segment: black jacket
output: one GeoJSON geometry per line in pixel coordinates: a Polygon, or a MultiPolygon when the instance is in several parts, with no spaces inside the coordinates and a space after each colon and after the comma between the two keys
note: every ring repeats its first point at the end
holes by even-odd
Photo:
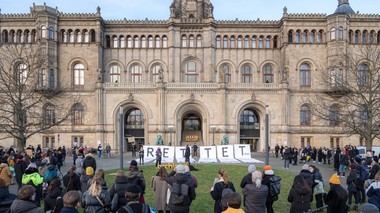
{"type": "Polygon", "coordinates": [[[61,187],[56,187],[52,189],[50,193],[47,194],[44,200],[44,210],[45,212],[49,210],[54,210],[55,207],[56,211],[54,212],[60,212],[63,207],[63,199],[62,199],[64,194],[61,187]]]}
{"type": "Polygon", "coordinates": [[[10,209],[11,205],[16,198],[16,195],[9,193],[9,190],[4,188],[5,189],[0,189],[0,212],[6,212],[10,211],[10,209]]]}
{"type": "Polygon", "coordinates": [[[15,175],[16,181],[19,183],[21,183],[22,177],[28,165],[26,162],[20,159],[16,159],[15,166],[14,165],[15,175]]]}
{"type": "Polygon", "coordinates": [[[95,170],[93,171],[96,171],[96,161],[94,157],[93,158],[92,154],[87,154],[83,161],[83,165],[84,171],[85,171],[87,167],[91,167],[95,170]]]}
{"type": "Polygon", "coordinates": [[[172,183],[185,184],[189,186],[189,190],[188,195],[190,199],[190,204],[188,205],[181,206],[179,205],[174,205],[173,203],[169,202],[168,207],[169,205],[170,210],[176,212],[189,212],[190,207],[191,203],[191,201],[195,199],[196,195],[194,186],[194,182],[185,174],[180,173],[176,174],[173,170],[171,173],[170,172],[166,178],[165,177],[166,182],[172,186],[174,184],[172,183]]]}
{"type": "Polygon", "coordinates": [[[81,186],[80,177],[75,173],[72,174],[74,175],[70,176],[70,174],[66,174],[63,178],[63,184],[67,189],[67,191],[76,190],[74,191],[79,191],[81,190],[81,186]]]}
{"type": "Polygon", "coordinates": [[[228,182],[228,184],[227,185],[222,182],[217,182],[214,184],[214,188],[210,193],[212,198],[215,200],[214,205],[214,212],[221,212],[223,211],[221,202],[223,189],[225,188],[229,188],[233,191],[235,192],[236,191],[232,182],[228,182]]]}
{"type": "Polygon", "coordinates": [[[110,194],[111,198],[112,199],[115,194],[118,194],[118,198],[117,209],[118,209],[127,204],[127,201],[125,195],[126,190],[129,185],[128,182],[128,178],[125,176],[117,176],[115,180],[115,182],[112,186],[110,190],[110,194]]]}
{"type": "Polygon", "coordinates": [[[347,194],[346,190],[341,186],[340,185],[336,185],[338,186],[330,187],[330,190],[326,196],[324,196],[324,202],[327,206],[328,204],[327,213],[346,213],[348,212],[348,208],[346,204],[348,195],[347,194]],[[339,190],[341,195],[339,197],[337,190],[339,190]],[[335,188],[339,188],[340,189],[335,189],[335,188]]]}
{"type": "Polygon", "coordinates": [[[243,177],[241,181],[240,186],[242,189],[248,184],[252,184],[252,175],[253,174],[249,173],[243,177]]]}
{"type": "Polygon", "coordinates": [[[311,209],[311,205],[312,195],[313,197],[311,190],[309,191],[302,190],[301,188],[296,188],[292,187],[289,193],[288,198],[288,202],[292,203],[291,204],[290,213],[302,213],[306,212],[311,209]]]}

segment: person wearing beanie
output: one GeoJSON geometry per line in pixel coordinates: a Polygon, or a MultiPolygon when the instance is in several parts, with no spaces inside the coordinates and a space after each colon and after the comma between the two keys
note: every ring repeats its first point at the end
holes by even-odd
{"type": "Polygon", "coordinates": [[[268,170],[272,170],[272,167],[269,165],[267,165],[263,167],[264,172],[268,170]]]}
{"type": "Polygon", "coordinates": [[[345,177],[345,172],[346,168],[349,164],[349,160],[346,154],[344,153],[346,152],[343,152],[339,154],[339,164],[338,175],[342,177],[345,177]]]}
{"type": "Polygon", "coordinates": [[[361,213],[379,213],[379,209],[374,205],[369,203],[366,203],[362,205],[361,209],[361,213]]]}
{"type": "Polygon", "coordinates": [[[191,174],[189,166],[185,165],[185,174],[188,175],[189,179],[190,177],[194,183],[194,188],[197,188],[198,186],[198,182],[195,176],[191,174]]]}
{"type": "Polygon", "coordinates": [[[37,206],[40,207],[40,202],[42,195],[42,187],[43,179],[38,172],[38,169],[36,164],[31,162],[25,171],[25,172],[22,178],[22,184],[25,185],[30,185],[34,187],[36,195],[34,200],[37,206]]]}
{"type": "Polygon", "coordinates": [[[309,169],[309,165],[308,164],[304,164],[302,167],[301,171],[300,171],[299,175],[303,176],[303,177],[305,181],[308,185],[310,189],[313,189],[314,185],[316,185],[313,174],[311,173],[309,169]]]}
{"type": "Polygon", "coordinates": [[[173,212],[181,212],[186,213],[190,212],[190,208],[191,202],[195,199],[196,195],[195,192],[194,183],[185,173],[185,167],[181,164],[178,165],[178,166],[165,177],[165,181],[172,187],[173,190],[174,185],[177,186],[181,184],[186,184],[188,187],[188,193],[189,201],[186,203],[182,205],[173,203],[172,199],[169,199],[168,208],[173,212]]]}
{"type": "Polygon", "coordinates": [[[88,184],[89,180],[93,178],[94,174],[94,168],[92,167],[88,167],[84,170],[84,174],[83,174],[80,176],[81,190],[82,193],[86,192],[88,188],[88,184]]]}
{"type": "Polygon", "coordinates": [[[330,189],[326,196],[324,196],[324,203],[328,206],[327,209],[327,213],[347,213],[348,211],[348,206],[346,205],[348,196],[346,191],[340,184],[340,180],[338,175],[337,174],[333,174],[329,180],[330,185],[330,189]]]}
{"type": "MultiPolygon", "coordinates": [[[[274,175],[274,172],[270,167],[269,165],[264,167],[263,177],[262,184],[267,186],[269,190],[267,196],[266,201],[266,205],[267,213],[274,213],[273,206],[273,204],[275,201],[277,199],[270,194],[271,185],[275,178],[279,178],[279,177],[274,175]]],[[[278,196],[277,194],[277,198],[278,200],[278,196]]]]}
{"type": "Polygon", "coordinates": [[[143,171],[138,168],[136,160],[132,160],[130,163],[129,171],[126,172],[126,175],[128,180],[128,184],[135,185],[140,188],[139,198],[139,202],[141,203],[145,203],[145,196],[144,198],[146,186],[145,179],[143,171]]]}
{"type": "Polygon", "coordinates": [[[358,174],[356,169],[357,167],[355,163],[351,163],[353,164],[350,164],[350,173],[348,176],[346,181],[348,194],[348,201],[349,209],[351,208],[352,198],[352,196],[354,196],[355,202],[355,204],[352,210],[357,211],[358,209],[359,198],[358,187],[358,174]]]}
{"type": "Polygon", "coordinates": [[[241,181],[240,186],[243,189],[244,188],[246,184],[251,184],[252,182],[252,174],[255,170],[256,172],[256,166],[253,164],[252,164],[248,166],[248,171],[247,175],[244,176],[241,181]]]}
{"type": "Polygon", "coordinates": [[[144,213],[150,211],[150,206],[144,203],[140,203],[138,202],[140,195],[140,189],[136,185],[132,185],[126,188],[125,197],[127,201],[127,204],[116,211],[119,213],[139,212],[144,213]],[[145,208],[145,212],[143,211],[145,208]]]}
{"type": "Polygon", "coordinates": [[[380,171],[375,175],[374,180],[375,181],[371,183],[366,192],[366,194],[368,198],[368,203],[375,205],[380,211],[380,171]]]}
{"type": "Polygon", "coordinates": [[[309,168],[310,173],[313,175],[314,182],[313,185],[313,192],[315,196],[316,202],[316,207],[318,210],[318,212],[323,212],[323,208],[322,210],[323,204],[323,197],[324,189],[323,178],[321,173],[318,168],[314,165],[310,165],[309,168]]]}

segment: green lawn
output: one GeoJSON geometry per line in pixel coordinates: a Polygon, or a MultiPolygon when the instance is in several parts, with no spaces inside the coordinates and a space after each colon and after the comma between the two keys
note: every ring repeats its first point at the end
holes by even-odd
{"type": "MultiPolygon", "coordinates": [[[[230,179],[234,184],[236,190],[242,195],[242,190],[240,187],[240,182],[243,176],[247,174],[247,165],[219,164],[209,164],[205,165],[201,164],[196,164],[195,166],[199,171],[192,171],[192,174],[197,178],[199,185],[196,189],[196,199],[192,203],[191,208],[191,212],[198,213],[209,213],[213,212],[214,201],[210,195],[210,190],[217,175],[219,169],[223,168],[228,171],[230,179]]],[[[276,212],[289,212],[290,205],[287,201],[287,196],[293,181],[294,175],[284,171],[275,170],[275,174],[282,177],[281,186],[281,192],[279,200],[274,203],[274,208],[276,212]]],[[[145,199],[148,204],[154,207],[154,196],[151,185],[151,178],[155,175],[157,171],[154,166],[140,166],[140,169],[144,171],[147,186],[146,189],[145,199]]],[[[107,171],[106,180],[108,187],[111,187],[115,178],[114,173],[118,170],[107,171]]],[[[262,168],[258,167],[261,172],[262,168]]]]}

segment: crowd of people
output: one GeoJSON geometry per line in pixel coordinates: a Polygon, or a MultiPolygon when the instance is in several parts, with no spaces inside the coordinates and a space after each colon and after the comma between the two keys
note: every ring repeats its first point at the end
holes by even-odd
{"type": "MultiPolygon", "coordinates": [[[[127,171],[118,171],[112,185],[108,186],[105,180],[105,172],[97,167],[96,157],[84,147],[76,147],[70,152],[73,156],[73,162],[64,176],[60,170],[65,163],[67,150],[63,148],[42,150],[40,146],[35,147],[29,146],[23,151],[18,152],[12,147],[6,150],[0,148],[0,211],[5,213],[40,212],[56,213],[61,212],[78,212],[77,208],[81,206],[85,213],[96,212],[104,213],[113,212],[128,212],[189,213],[192,202],[196,198],[197,178],[191,173],[189,164],[180,164],[170,172],[158,162],[158,171],[151,181],[151,186],[154,193],[154,206],[147,205],[145,201],[146,182],[143,171],[139,169],[137,161],[132,160],[127,171]],[[10,193],[9,188],[11,184],[17,184],[18,188],[17,195],[10,193]]],[[[380,166],[377,157],[369,149],[364,160],[358,153],[356,147],[347,146],[342,149],[338,147],[332,151],[331,162],[334,166],[336,173],[330,177],[327,185],[325,182],[316,162],[330,164],[329,160],[324,161],[324,156],[315,158],[313,153],[319,156],[318,152],[309,147],[301,149],[301,153],[305,153],[305,158],[301,154],[299,160],[303,163],[299,174],[295,176],[290,190],[287,194],[287,200],[290,204],[290,213],[323,212],[345,213],[350,210],[357,211],[360,203],[362,207],[361,212],[379,212],[380,206],[380,166]],[[345,181],[347,188],[342,187],[341,181],[345,181]],[[314,198],[316,207],[311,207],[314,198]],[[350,172],[346,175],[346,166],[350,172]]],[[[210,191],[210,196],[214,201],[214,213],[249,212],[268,213],[277,212],[273,209],[273,205],[279,198],[281,183],[281,177],[275,175],[274,171],[270,165],[265,165],[262,172],[257,170],[254,164],[248,166],[248,173],[242,178],[240,183],[241,193],[237,192],[234,184],[230,181],[228,173],[225,169],[220,169],[210,191]]],[[[289,168],[289,154],[295,163],[294,154],[298,159],[297,150],[291,147],[286,147],[278,149],[284,161],[285,168],[289,168]]],[[[160,158],[162,154],[158,148],[155,156],[160,158]]],[[[140,165],[145,162],[140,157],[140,165]]],[[[143,149],[139,149],[139,154],[143,153],[143,149]]],[[[189,159],[190,152],[185,157],[189,159]]],[[[98,158],[102,157],[101,153],[98,158]]]]}

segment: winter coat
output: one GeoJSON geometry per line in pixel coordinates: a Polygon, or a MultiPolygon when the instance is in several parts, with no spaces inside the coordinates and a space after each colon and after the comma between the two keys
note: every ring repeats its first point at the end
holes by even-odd
{"type": "Polygon", "coordinates": [[[245,197],[245,209],[247,212],[264,213],[265,211],[266,205],[266,200],[268,193],[268,188],[266,185],[262,185],[259,187],[256,186],[256,183],[252,183],[245,186],[243,190],[243,193],[245,197]]]}
{"type": "Polygon", "coordinates": [[[16,198],[17,198],[16,195],[10,193],[8,189],[4,188],[2,189],[0,189],[0,212],[3,213],[10,211],[10,209],[11,205],[16,198]]]}
{"type": "MultiPolygon", "coordinates": [[[[82,196],[81,204],[84,209],[84,213],[105,213],[103,206],[101,204],[95,196],[90,195],[90,191],[88,189],[82,196]]],[[[110,195],[108,191],[102,189],[102,190],[99,196],[98,196],[101,201],[102,201],[103,205],[110,205],[111,201],[111,199],[110,195]]]]}
{"type": "Polygon", "coordinates": [[[222,212],[222,206],[221,202],[223,189],[225,188],[229,188],[233,191],[235,192],[235,190],[234,186],[232,182],[228,182],[227,186],[222,180],[219,180],[219,181],[215,183],[213,189],[210,193],[212,198],[215,200],[214,205],[214,213],[218,213],[222,212]]]}
{"type": "Polygon", "coordinates": [[[189,212],[191,203],[195,198],[196,196],[194,185],[194,183],[186,174],[178,173],[175,176],[175,172],[172,171],[172,172],[168,174],[168,175],[165,179],[172,187],[173,183],[176,183],[181,184],[185,184],[189,186],[189,190],[188,195],[190,199],[190,201],[189,205],[176,205],[170,202],[169,203],[168,205],[170,210],[174,212],[189,212]]]}
{"type": "Polygon", "coordinates": [[[349,162],[348,157],[344,154],[343,153],[339,155],[339,164],[342,165],[348,166],[349,162]]]}
{"type": "Polygon", "coordinates": [[[358,192],[358,186],[357,181],[358,183],[357,170],[355,169],[353,169],[348,176],[346,181],[347,187],[347,191],[350,192],[358,192]]]}
{"type": "Polygon", "coordinates": [[[342,186],[339,185],[334,187],[339,187],[342,192],[345,192],[344,196],[340,197],[339,198],[338,194],[334,188],[330,188],[330,190],[326,196],[324,196],[324,202],[327,206],[328,204],[327,212],[325,213],[347,213],[348,211],[348,207],[346,204],[348,196],[346,191],[342,186]]]}
{"type": "Polygon", "coordinates": [[[311,202],[313,195],[312,196],[312,191],[306,191],[305,189],[297,188],[292,187],[289,193],[288,198],[288,202],[292,203],[291,204],[290,213],[302,213],[306,212],[311,209],[311,202]]]}
{"type": "Polygon", "coordinates": [[[248,184],[252,184],[252,175],[253,174],[249,173],[243,177],[241,181],[240,186],[242,189],[248,184]]]}
{"type": "Polygon", "coordinates": [[[369,179],[374,179],[377,172],[380,171],[380,167],[379,164],[375,164],[370,170],[369,175],[369,179]]]}
{"type": "Polygon", "coordinates": [[[81,186],[80,177],[75,173],[74,173],[70,176],[69,172],[68,175],[67,173],[63,178],[63,184],[67,189],[67,191],[76,190],[74,191],[79,191],[81,190],[81,186]]]}
{"type": "Polygon", "coordinates": [[[268,191],[266,201],[266,203],[273,203],[274,201],[272,197],[269,192],[270,190],[271,184],[269,179],[274,176],[274,174],[268,175],[270,174],[264,174],[263,177],[262,184],[267,186],[268,187],[268,191]]]}
{"type": "Polygon", "coordinates": [[[126,190],[128,186],[128,178],[125,176],[118,176],[115,178],[115,182],[111,187],[110,192],[111,200],[117,192],[118,196],[118,198],[117,209],[118,209],[127,204],[127,201],[125,195],[126,190]]]}
{"type": "Polygon", "coordinates": [[[79,158],[79,156],[75,161],[76,171],[75,169],[76,174],[80,175],[78,176],[84,175],[85,172],[83,166],[83,160],[84,162],[83,158],[79,158]]]}
{"type": "Polygon", "coordinates": [[[227,210],[226,210],[221,213],[245,213],[245,211],[241,209],[236,209],[229,207],[228,206],[227,210]]]}
{"type": "Polygon", "coordinates": [[[60,211],[63,207],[63,199],[62,199],[64,194],[61,187],[55,187],[47,194],[44,200],[44,210],[45,212],[49,210],[54,210],[55,207],[56,212],[60,212],[60,211]]]}
{"type": "Polygon", "coordinates": [[[35,203],[39,206],[42,195],[42,187],[43,179],[37,171],[33,169],[27,169],[24,174],[22,178],[22,184],[25,185],[30,185],[34,187],[35,187],[36,191],[35,199],[35,203]]]}
{"type": "Polygon", "coordinates": [[[92,154],[87,154],[83,161],[83,167],[85,172],[87,167],[91,167],[95,170],[93,171],[96,171],[96,161],[92,154]]]}
{"type": "Polygon", "coordinates": [[[145,194],[146,185],[143,173],[139,171],[135,170],[136,171],[129,171],[126,173],[127,179],[128,177],[128,182],[131,183],[135,184],[140,188],[141,192],[141,194],[145,194]]]}
{"type": "Polygon", "coordinates": [[[312,173],[308,170],[301,170],[300,174],[299,174],[301,177],[302,175],[305,181],[308,185],[310,189],[314,189],[313,188],[316,184],[315,182],[313,173],[312,173]]]}
{"type": "Polygon", "coordinates": [[[17,159],[15,165],[14,170],[15,168],[15,176],[17,183],[21,183],[22,179],[22,177],[27,167],[27,163],[21,159],[17,159]]]}
{"type": "Polygon", "coordinates": [[[7,164],[5,163],[1,163],[0,166],[0,178],[2,178],[5,182],[7,188],[11,183],[13,176],[7,164]]]}
{"type": "Polygon", "coordinates": [[[366,192],[366,193],[368,197],[368,203],[375,205],[379,210],[380,208],[380,181],[376,181],[372,183],[371,184],[368,188],[366,192]]]}
{"type": "Polygon", "coordinates": [[[79,213],[79,211],[74,207],[63,207],[60,213],[79,213]]]}
{"type": "Polygon", "coordinates": [[[11,212],[14,213],[42,213],[39,207],[32,201],[29,201],[17,199],[12,203],[11,208],[11,212]]]}
{"type": "Polygon", "coordinates": [[[165,180],[161,180],[159,176],[154,176],[153,179],[153,190],[155,194],[155,209],[158,210],[163,210],[164,212],[169,209],[168,208],[166,203],[167,199],[167,191],[169,187],[169,185],[165,180]]]}

